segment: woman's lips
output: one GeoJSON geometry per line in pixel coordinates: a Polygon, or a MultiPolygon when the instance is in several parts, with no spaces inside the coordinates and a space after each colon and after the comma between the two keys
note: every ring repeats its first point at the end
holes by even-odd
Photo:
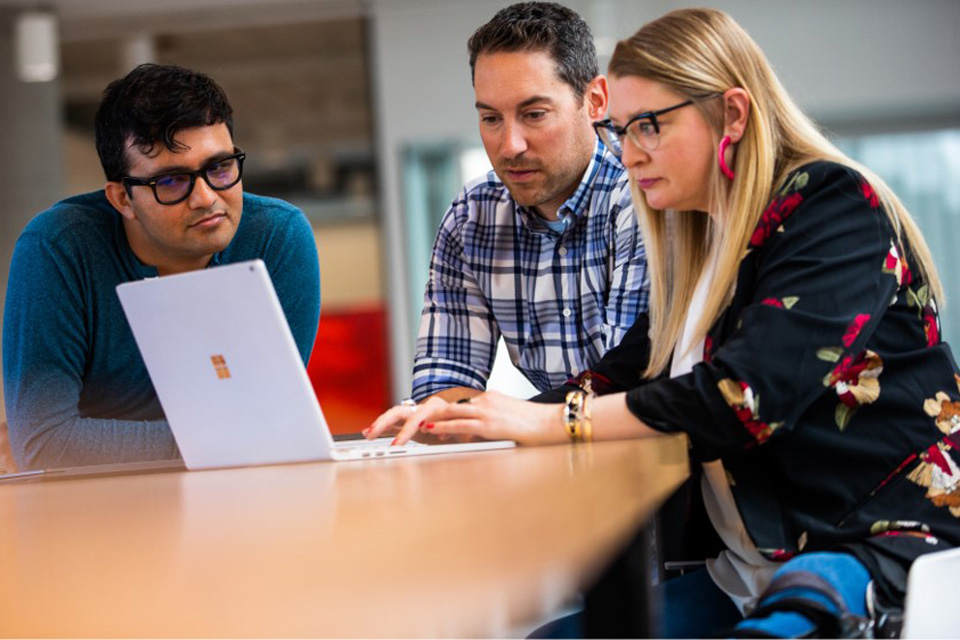
{"type": "Polygon", "coordinates": [[[661,180],[658,178],[649,178],[645,179],[638,179],[637,183],[640,188],[645,190],[653,186],[661,180]]]}

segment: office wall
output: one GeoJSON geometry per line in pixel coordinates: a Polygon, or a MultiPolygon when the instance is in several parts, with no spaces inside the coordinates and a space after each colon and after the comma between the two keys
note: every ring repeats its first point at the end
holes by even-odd
{"type": "Polygon", "coordinates": [[[321,318],[330,309],[339,310],[380,306],[383,300],[382,276],[384,272],[377,227],[372,221],[329,224],[315,227],[314,232],[320,258],[322,302],[321,318]]]}
{"type": "MultiPolygon", "coordinates": [[[[919,0],[907,3],[896,0],[716,0],[708,4],[730,12],[763,47],[789,91],[809,113],[826,124],[921,127],[928,123],[960,123],[960,4],[954,0],[919,0]]],[[[408,388],[415,328],[410,326],[403,262],[400,160],[402,146],[415,141],[466,140],[479,145],[465,44],[471,32],[509,2],[482,0],[377,0],[370,5],[381,196],[385,245],[391,250],[386,258],[393,330],[393,356],[395,395],[400,398],[408,388]]],[[[636,30],[642,23],[680,6],[699,6],[705,3],[664,0],[565,0],[592,25],[603,65],[615,42],[636,30]]]]}
{"type": "MultiPolygon", "coordinates": [[[[0,149],[2,153],[0,163],[0,310],[5,302],[9,266],[15,242],[26,223],[37,213],[61,197],[64,179],[62,154],[63,138],[60,110],[60,87],[57,81],[26,84],[17,79],[13,63],[14,57],[13,28],[15,12],[11,9],[0,7],[0,149]]],[[[6,420],[2,388],[0,386],[0,420],[6,420]]]]}

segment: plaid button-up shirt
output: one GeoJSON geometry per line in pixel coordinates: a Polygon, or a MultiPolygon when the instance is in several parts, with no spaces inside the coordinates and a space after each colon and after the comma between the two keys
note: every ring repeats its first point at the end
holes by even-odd
{"type": "Polygon", "coordinates": [[[413,374],[413,398],[419,400],[450,387],[485,388],[501,334],[514,365],[541,391],[553,388],[594,365],[608,349],[617,344],[648,302],[645,252],[630,197],[626,171],[599,141],[579,187],[557,212],[566,223],[563,232],[552,231],[536,213],[517,204],[494,172],[468,183],[443,218],[434,246],[425,294],[413,374]]]}

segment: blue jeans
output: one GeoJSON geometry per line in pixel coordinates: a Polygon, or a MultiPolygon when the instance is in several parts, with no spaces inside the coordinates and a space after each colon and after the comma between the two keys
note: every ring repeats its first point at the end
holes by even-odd
{"type": "MultiPolygon", "coordinates": [[[[774,575],[774,580],[786,573],[801,571],[814,574],[828,583],[839,595],[848,611],[859,616],[866,616],[866,590],[870,580],[869,572],[854,556],[844,553],[820,552],[800,555],[784,564],[774,575]]],[[[738,630],[752,629],[780,637],[797,637],[805,635],[813,630],[815,624],[803,615],[790,611],[778,611],[761,618],[750,616],[737,625],[738,630]]],[[[794,588],[762,596],[758,606],[771,603],[788,596],[801,597],[818,603],[839,615],[840,611],[832,600],[814,589],[794,588]]]]}
{"type": "MultiPolygon", "coordinates": [[[[717,587],[705,568],[657,585],[653,590],[654,610],[659,612],[659,638],[701,638],[714,637],[731,632],[734,628],[759,630],[778,637],[795,637],[803,635],[812,629],[813,624],[802,615],[791,612],[776,612],[764,618],[742,617],[730,598],[717,587]]],[[[775,574],[775,578],[787,572],[802,571],[814,573],[827,582],[838,592],[850,613],[866,615],[865,593],[870,577],[865,567],[850,554],[821,552],[801,555],[785,563],[775,574]]],[[[583,638],[582,611],[550,622],[534,631],[530,638],[583,638]]],[[[790,595],[800,595],[816,600],[829,607],[836,608],[831,602],[814,592],[809,593],[792,591],[790,595]]],[[[775,594],[761,597],[760,604],[784,595],[775,594]]]]}
{"type": "Polygon", "coordinates": [[[735,624],[742,620],[739,610],[728,596],[716,586],[705,568],[695,571],[662,583],[654,589],[655,609],[659,611],[659,638],[705,638],[716,637],[732,629],[735,624]]]}
{"type": "MultiPolygon", "coordinates": [[[[704,568],[654,586],[652,595],[656,617],[659,621],[659,638],[703,638],[731,629],[742,617],[732,601],[715,585],[704,568]]],[[[528,638],[584,638],[582,612],[577,612],[552,621],[538,628],[528,638]]]]}

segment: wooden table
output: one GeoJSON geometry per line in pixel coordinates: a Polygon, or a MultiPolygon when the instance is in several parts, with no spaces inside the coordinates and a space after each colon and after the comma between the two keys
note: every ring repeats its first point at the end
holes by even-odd
{"type": "Polygon", "coordinates": [[[316,463],[214,471],[159,473],[0,485],[0,636],[107,637],[500,636],[552,613],[584,585],[688,474],[686,440],[682,437],[346,463],[316,463]]]}

